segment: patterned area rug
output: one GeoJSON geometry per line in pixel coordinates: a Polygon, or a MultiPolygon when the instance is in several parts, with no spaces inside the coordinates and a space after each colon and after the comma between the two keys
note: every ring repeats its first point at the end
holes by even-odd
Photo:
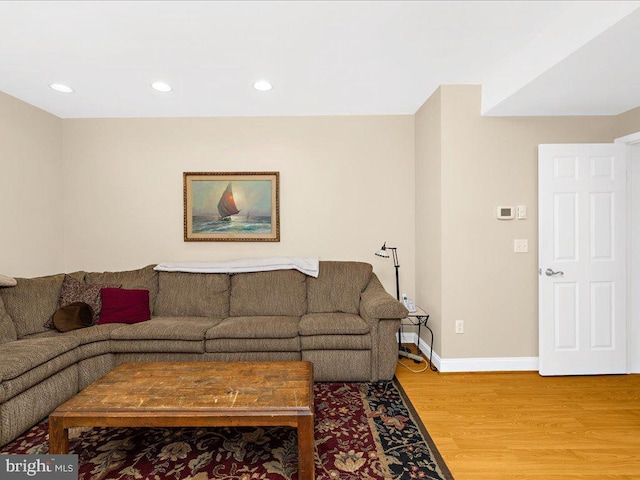
{"type": "MultiPolygon", "coordinates": [[[[80,480],[99,479],[206,480],[210,479],[241,480],[297,480],[297,435],[295,429],[283,427],[245,428],[78,428],[70,430],[70,453],[79,454],[79,476],[80,480]]],[[[389,383],[315,383],[315,426],[315,468],[317,480],[435,479],[452,480],[452,476],[399,385],[389,383]]],[[[48,423],[44,421],[1,449],[0,453],[27,454],[48,454],[48,423]]]]}

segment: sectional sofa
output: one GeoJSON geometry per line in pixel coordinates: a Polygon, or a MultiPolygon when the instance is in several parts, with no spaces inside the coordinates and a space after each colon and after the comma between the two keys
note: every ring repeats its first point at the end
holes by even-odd
{"type": "Polygon", "coordinates": [[[27,279],[17,279],[17,285],[0,289],[0,445],[4,445],[45,417],[62,403],[122,362],[131,361],[237,361],[304,360],[313,361],[316,381],[369,381],[390,380],[394,374],[397,356],[396,334],[400,321],[408,313],[403,305],[387,293],[367,262],[320,262],[317,279],[292,270],[228,274],[209,274],[155,271],[153,264],[138,270],[117,272],[79,272],[27,279]],[[105,293],[102,286],[146,293],[151,320],[119,324],[117,308],[109,312],[110,321],[62,333],[45,326],[60,307],[63,287],[71,283],[105,293]]]}

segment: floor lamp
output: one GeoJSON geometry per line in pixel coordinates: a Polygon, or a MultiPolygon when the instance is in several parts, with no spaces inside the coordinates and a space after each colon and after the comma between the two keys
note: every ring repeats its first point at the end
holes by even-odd
{"type": "Polygon", "coordinates": [[[399,268],[400,266],[398,260],[397,251],[397,247],[387,247],[385,241],[380,250],[374,253],[376,255],[385,258],[389,258],[389,254],[386,250],[391,250],[392,252],[395,270],[396,278],[396,296],[397,300],[400,300],[399,277],[399,268]]]}
{"type": "MultiPolygon", "coordinates": [[[[397,254],[397,247],[387,247],[385,241],[380,250],[374,253],[378,256],[384,258],[389,258],[390,256],[387,250],[391,250],[393,258],[396,276],[396,297],[398,301],[400,300],[399,277],[399,267],[400,267],[397,254]]],[[[402,348],[401,343],[402,328],[400,326],[400,334],[398,338],[399,352],[399,356],[407,357],[414,360],[414,361],[419,362],[423,360],[421,356],[413,354],[409,352],[402,348]]]]}

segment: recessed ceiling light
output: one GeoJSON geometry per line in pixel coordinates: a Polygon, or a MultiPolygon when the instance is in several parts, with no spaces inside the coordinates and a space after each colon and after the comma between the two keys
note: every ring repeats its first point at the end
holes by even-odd
{"type": "Polygon", "coordinates": [[[254,88],[260,91],[268,91],[272,89],[272,84],[265,80],[261,80],[259,81],[258,81],[253,84],[254,88]]]}
{"type": "Polygon", "coordinates": [[[151,87],[156,90],[162,92],[168,92],[172,91],[172,86],[164,82],[158,81],[151,84],[151,87]]]}
{"type": "Polygon", "coordinates": [[[73,93],[74,91],[72,88],[66,85],[58,83],[53,83],[48,86],[52,89],[62,93],[73,93]]]}

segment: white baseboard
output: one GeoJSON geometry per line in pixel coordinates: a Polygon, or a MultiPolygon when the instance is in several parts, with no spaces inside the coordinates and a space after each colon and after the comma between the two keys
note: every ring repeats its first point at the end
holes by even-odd
{"type": "Polygon", "coordinates": [[[438,369],[442,372],[475,372],[508,371],[539,371],[539,366],[538,357],[495,357],[491,358],[471,358],[445,359],[441,361],[441,368],[438,369]]]}
{"type": "MultiPolygon", "coordinates": [[[[440,372],[480,372],[503,371],[539,371],[539,366],[538,357],[500,357],[478,358],[463,358],[443,359],[435,352],[433,352],[432,362],[440,372]]],[[[411,343],[415,344],[417,339],[417,332],[402,333],[402,343],[411,343]]],[[[419,348],[423,354],[428,358],[430,351],[430,347],[424,339],[420,337],[419,348]]]]}

